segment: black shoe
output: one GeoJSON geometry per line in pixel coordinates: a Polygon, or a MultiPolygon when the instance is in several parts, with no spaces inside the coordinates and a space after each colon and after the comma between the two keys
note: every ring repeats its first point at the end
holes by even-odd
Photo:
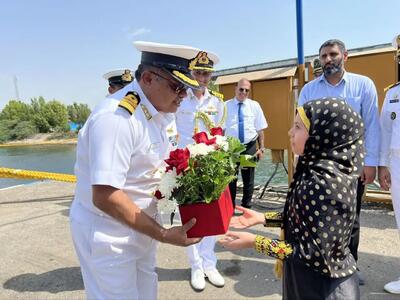
{"type": "Polygon", "coordinates": [[[241,206],[248,209],[251,209],[252,206],[249,204],[242,204],[241,206]]]}

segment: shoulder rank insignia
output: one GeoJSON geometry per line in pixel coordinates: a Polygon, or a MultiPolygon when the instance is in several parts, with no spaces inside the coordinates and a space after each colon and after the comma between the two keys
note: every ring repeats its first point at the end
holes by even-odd
{"type": "Polygon", "coordinates": [[[209,90],[210,94],[211,94],[216,97],[220,99],[220,100],[224,100],[224,96],[223,94],[216,91],[214,91],[210,89],[209,90]]]}
{"type": "Polygon", "coordinates": [[[136,92],[132,91],[131,91],[126,94],[126,95],[120,102],[118,106],[125,109],[127,111],[132,115],[135,111],[137,107],[140,102],[140,98],[138,94],[136,92]]]}
{"type": "Polygon", "coordinates": [[[399,82],[392,84],[388,86],[384,89],[384,92],[386,92],[390,89],[400,84],[400,80],[399,82]]]}
{"type": "Polygon", "coordinates": [[[147,120],[149,120],[153,117],[152,116],[147,108],[144,104],[142,104],[140,105],[145,116],[147,120]]]}

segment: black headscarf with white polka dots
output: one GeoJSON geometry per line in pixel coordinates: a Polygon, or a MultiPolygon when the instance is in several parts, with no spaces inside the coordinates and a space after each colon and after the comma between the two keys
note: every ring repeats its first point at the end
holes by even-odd
{"type": "Polygon", "coordinates": [[[357,181],[362,172],[364,157],[364,150],[362,138],[364,131],[364,126],[360,115],[342,100],[333,98],[325,98],[308,102],[303,105],[304,112],[310,122],[309,137],[305,145],[304,155],[300,156],[292,182],[290,186],[284,213],[284,225],[286,240],[292,244],[295,250],[291,259],[298,259],[317,272],[335,278],[348,276],[356,272],[356,263],[348,248],[350,236],[356,214],[356,197],[357,181]]]}

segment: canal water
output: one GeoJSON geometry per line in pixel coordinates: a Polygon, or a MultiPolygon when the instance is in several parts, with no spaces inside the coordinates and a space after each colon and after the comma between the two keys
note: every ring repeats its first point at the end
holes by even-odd
{"type": "MultiPolygon", "coordinates": [[[[75,153],[76,145],[37,145],[35,146],[3,147],[0,147],[0,167],[32,170],[52,172],[73,174],[73,170],[75,161],[75,153]]],[[[12,179],[8,179],[0,178],[0,189],[12,186],[24,184],[29,184],[35,182],[34,180],[12,179]]]]}
{"type": "MultiPolygon", "coordinates": [[[[36,146],[0,147],[0,167],[42,171],[72,174],[74,169],[76,145],[38,145],[36,146]]],[[[273,173],[275,166],[271,161],[270,154],[267,150],[265,158],[259,162],[256,169],[255,184],[264,185],[273,173]]],[[[29,184],[35,182],[34,180],[12,179],[8,179],[0,178],[0,189],[12,186],[24,184],[29,184]]],[[[287,174],[281,164],[271,182],[274,185],[287,184],[287,174]]]]}

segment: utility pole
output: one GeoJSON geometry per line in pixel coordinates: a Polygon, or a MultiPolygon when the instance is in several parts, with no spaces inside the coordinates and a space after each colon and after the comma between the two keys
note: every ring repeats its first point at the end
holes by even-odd
{"type": "Polygon", "coordinates": [[[17,78],[14,74],[14,79],[13,77],[14,82],[15,92],[16,100],[20,100],[19,93],[17,78]]]}
{"type": "MultiPolygon", "coordinates": [[[[298,65],[297,72],[297,78],[294,79],[292,85],[293,93],[290,104],[289,111],[289,122],[290,126],[292,126],[295,115],[298,97],[301,89],[304,85],[305,81],[305,70],[304,57],[303,34],[303,27],[302,4],[302,0],[296,0],[296,12],[297,46],[297,61],[298,65]]],[[[288,143],[288,180],[289,186],[293,176],[295,165],[294,158],[294,154],[291,148],[290,143],[288,143]]]]}

